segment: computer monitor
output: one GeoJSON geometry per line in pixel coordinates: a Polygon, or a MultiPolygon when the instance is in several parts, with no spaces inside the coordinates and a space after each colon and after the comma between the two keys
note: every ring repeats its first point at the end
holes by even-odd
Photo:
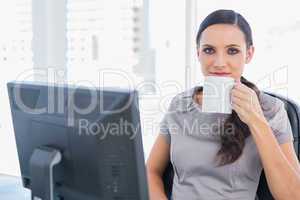
{"type": "Polygon", "coordinates": [[[148,191],[144,157],[141,130],[138,102],[138,92],[134,90],[103,88],[92,88],[63,85],[49,85],[40,83],[22,82],[11,82],[7,84],[12,116],[14,130],[22,178],[24,187],[31,189],[32,199],[52,200],[56,199],[65,200],[148,200],[148,191]]]}

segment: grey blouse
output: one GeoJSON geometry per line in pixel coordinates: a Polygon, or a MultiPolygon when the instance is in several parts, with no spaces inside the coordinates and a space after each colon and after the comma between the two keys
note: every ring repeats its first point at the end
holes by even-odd
{"type": "MultiPolygon", "coordinates": [[[[245,145],[242,155],[234,163],[219,167],[214,160],[216,154],[220,147],[220,136],[222,124],[230,114],[208,113],[201,112],[201,105],[197,104],[192,98],[196,87],[176,95],[171,102],[168,111],[164,116],[160,124],[160,132],[170,145],[170,159],[173,165],[174,173],[173,189],[172,196],[173,200],[180,200],[184,199],[193,200],[224,200],[233,199],[254,200],[260,176],[262,170],[262,166],[258,151],[251,135],[246,138],[245,145]]],[[[264,93],[261,93],[259,100],[265,116],[268,121],[279,144],[293,141],[292,131],[284,105],[282,101],[264,93]]],[[[232,133],[227,130],[226,134],[232,133]]]]}

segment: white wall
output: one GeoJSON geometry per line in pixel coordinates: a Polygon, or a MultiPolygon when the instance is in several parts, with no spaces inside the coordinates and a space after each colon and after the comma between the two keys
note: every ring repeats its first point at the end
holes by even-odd
{"type": "Polygon", "coordinates": [[[145,156],[147,160],[152,146],[159,132],[158,128],[158,124],[166,110],[170,100],[175,94],[185,90],[185,2],[181,0],[150,0],[150,34],[151,46],[155,51],[156,80],[156,84],[158,89],[156,97],[143,98],[145,99],[141,101],[141,115],[142,119],[145,123],[145,126],[143,130],[143,137],[145,156]]]}

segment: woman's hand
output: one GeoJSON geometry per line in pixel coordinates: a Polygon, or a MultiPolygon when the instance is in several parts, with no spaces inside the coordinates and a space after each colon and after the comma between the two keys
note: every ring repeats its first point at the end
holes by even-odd
{"type": "Polygon", "coordinates": [[[249,126],[258,121],[258,120],[262,120],[266,121],[257,96],[254,90],[253,90],[242,83],[240,82],[236,82],[236,83],[232,90],[231,91],[231,95],[232,107],[237,113],[240,119],[249,126]]]}

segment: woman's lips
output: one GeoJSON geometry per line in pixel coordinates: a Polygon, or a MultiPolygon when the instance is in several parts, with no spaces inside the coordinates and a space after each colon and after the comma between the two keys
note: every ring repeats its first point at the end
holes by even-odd
{"type": "Polygon", "coordinates": [[[229,76],[231,74],[229,73],[210,73],[210,75],[219,76],[229,76]]]}

